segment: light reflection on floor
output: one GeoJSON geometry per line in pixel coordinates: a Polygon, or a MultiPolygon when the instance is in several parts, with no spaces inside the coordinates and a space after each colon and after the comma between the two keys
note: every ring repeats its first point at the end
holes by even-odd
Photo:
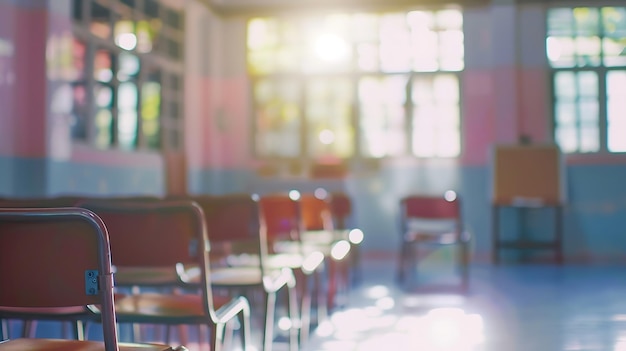
{"type": "Polygon", "coordinates": [[[615,264],[563,265],[516,263],[494,266],[487,264],[472,265],[470,290],[465,294],[456,293],[452,290],[420,289],[408,291],[400,288],[393,279],[393,260],[386,262],[367,262],[363,282],[351,291],[346,307],[334,311],[328,321],[317,328],[303,351],[410,351],[414,350],[439,351],[626,351],[626,270],[623,265],[615,264]]]}
{"type": "Polygon", "coordinates": [[[463,309],[456,307],[443,307],[433,308],[422,313],[408,314],[399,312],[428,306],[454,306],[463,301],[463,297],[458,295],[435,295],[427,297],[407,296],[384,285],[374,285],[354,292],[351,301],[358,301],[363,306],[346,308],[333,313],[329,319],[318,326],[311,344],[305,349],[312,351],[341,351],[408,350],[469,351],[476,350],[483,340],[483,321],[480,315],[466,313],[463,309]]]}

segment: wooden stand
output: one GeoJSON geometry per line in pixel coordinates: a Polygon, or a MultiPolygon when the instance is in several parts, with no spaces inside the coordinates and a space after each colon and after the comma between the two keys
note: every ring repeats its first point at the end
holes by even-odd
{"type": "Polygon", "coordinates": [[[514,204],[494,204],[492,207],[492,261],[495,265],[500,263],[499,250],[504,249],[531,250],[554,250],[555,260],[560,265],[563,261],[562,245],[563,241],[562,224],[562,210],[563,206],[560,204],[545,204],[538,206],[534,205],[514,204]],[[505,208],[511,208],[520,212],[520,228],[524,226],[526,210],[533,209],[552,212],[554,220],[554,236],[552,240],[542,241],[530,240],[524,237],[523,232],[521,236],[512,240],[502,240],[500,233],[500,212],[505,208]]]}
{"type": "Polygon", "coordinates": [[[564,184],[561,154],[557,146],[553,144],[542,145],[498,145],[494,148],[493,159],[492,236],[492,259],[495,264],[499,263],[499,249],[547,249],[554,250],[557,263],[563,262],[562,245],[563,240],[562,225],[562,210],[564,202],[564,184]],[[526,212],[530,209],[538,209],[552,212],[554,220],[554,240],[542,241],[530,240],[522,236],[513,240],[502,240],[500,233],[500,212],[505,208],[511,208],[519,212],[519,225],[523,235],[524,230],[526,212]]]}

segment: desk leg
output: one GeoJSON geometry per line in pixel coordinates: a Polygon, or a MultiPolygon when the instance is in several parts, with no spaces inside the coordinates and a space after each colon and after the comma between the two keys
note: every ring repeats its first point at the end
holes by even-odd
{"type": "Polygon", "coordinates": [[[499,264],[499,225],[500,227],[499,218],[499,209],[497,205],[493,205],[492,208],[492,261],[495,265],[499,264]]]}

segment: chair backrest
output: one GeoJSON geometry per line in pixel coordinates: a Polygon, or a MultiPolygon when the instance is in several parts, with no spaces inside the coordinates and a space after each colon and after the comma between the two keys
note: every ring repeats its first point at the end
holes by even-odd
{"type": "Polygon", "coordinates": [[[180,263],[197,263],[201,269],[200,282],[206,312],[213,320],[217,320],[212,295],[209,261],[210,245],[203,210],[199,205],[192,201],[179,200],[141,201],[97,201],[84,203],[80,206],[90,209],[104,220],[108,229],[110,239],[112,261],[114,265],[133,267],[173,267],[180,263]]]}
{"type": "Polygon", "coordinates": [[[192,197],[203,209],[213,250],[221,244],[228,247],[226,254],[235,254],[248,253],[256,255],[260,258],[261,269],[264,270],[263,264],[268,253],[268,245],[265,227],[261,223],[259,203],[254,197],[248,194],[231,194],[229,195],[212,196],[206,195],[192,197]]]}
{"type": "Polygon", "coordinates": [[[78,197],[66,196],[61,197],[56,197],[34,198],[4,198],[0,199],[0,208],[47,208],[68,207],[72,207],[79,202],[82,198],[78,197]]]}
{"type": "Polygon", "coordinates": [[[425,228],[432,228],[432,231],[442,231],[437,228],[453,229],[460,232],[462,223],[461,219],[460,200],[457,195],[452,199],[447,199],[443,196],[410,195],[401,199],[401,218],[402,224],[405,228],[413,224],[425,228]]]}
{"type": "Polygon", "coordinates": [[[283,240],[300,241],[300,235],[302,230],[300,204],[298,199],[291,198],[288,194],[268,194],[260,197],[259,202],[261,219],[266,230],[268,242],[270,247],[277,241],[283,240]]]}
{"type": "Polygon", "coordinates": [[[312,193],[306,193],[301,196],[300,201],[302,228],[305,230],[333,230],[334,227],[330,201],[326,198],[319,197],[312,193]]]}
{"type": "Polygon", "coordinates": [[[230,194],[228,195],[203,195],[191,196],[190,199],[198,204],[203,210],[208,229],[211,234],[211,243],[229,242],[237,242],[258,241],[259,223],[259,211],[258,204],[250,194],[230,194]]]}
{"type": "Polygon", "coordinates": [[[197,262],[197,246],[200,242],[197,233],[196,223],[193,219],[193,212],[188,209],[192,201],[170,201],[111,199],[92,199],[78,205],[90,209],[99,215],[106,223],[109,233],[113,265],[120,267],[174,267],[177,263],[188,264],[197,262]]]}
{"type": "Polygon", "coordinates": [[[8,209],[4,208],[0,210],[0,289],[0,306],[7,307],[33,308],[82,306],[99,303],[102,314],[102,321],[105,349],[110,351],[118,349],[113,302],[113,287],[109,245],[107,230],[102,220],[92,212],[86,209],[74,208],[35,209],[21,208],[8,209]]]}
{"type": "Polygon", "coordinates": [[[342,192],[335,192],[331,194],[330,202],[331,206],[331,212],[333,216],[334,221],[336,229],[347,229],[347,220],[352,212],[352,203],[350,197],[346,194],[342,192]]]}

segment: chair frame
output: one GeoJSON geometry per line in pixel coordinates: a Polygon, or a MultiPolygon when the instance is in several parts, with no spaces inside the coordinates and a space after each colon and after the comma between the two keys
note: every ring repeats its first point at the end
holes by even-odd
{"type": "Polygon", "coordinates": [[[399,256],[397,271],[397,280],[402,284],[406,283],[406,274],[409,268],[417,266],[417,255],[415,251],[420,245],[431,246],[458,245],[458,262],[461,278],[461,290],[467,290],[469,282],[469,243],[472,237],[463,227],[463,222],[461,214],[461,200],[457,195],[452,199],[447,199],[443,196],[412,194],[400,199],[400,235],[401,233],[399,256]],[[410,220],[448,220],[454,222],[454,229],[445,231],[414,230],[408,226],[410,220]]]}
{"type": "Polygon", "coordinates": [[[305,246],[302,241],[303,227],[301,217],[301,205],[299,199],[295,199],[284,193],[275,193],[259,196],[260,217],[267,237],[269,251],[268,260],[278,258],[295,254],[301,257],[302,264],[298,267],[292,267],[296,276],[297,284],[300,295],[300,344],[304,345],[308,340],[310,330],[313,290],[317,299],[317,319],[318,323],[326,317],[326,299],[321,290],[321,280],[325,266],[325,259],[322,252],[306,252],[305,246]],[[287,245],[285,253],[277,248],[277,244],[282,241],[296,245],[287,245]],[[311,278],[314,284],[310,283],[311,278]]]}
{"type": "MultiPolygon", "coordinates": [[[[6,245],[0,252],[4,251],[4,257],[0,257],[0,263],[10,265],[9,269],[2,272],[13,271],[14,274],[3,274],[0,278],[4,285],[12,288],[0,290],[0,305],[37,310],[48,307],[82,306],[97,305],[100,312],[99,319],[102,324],[104,350],[109,351],[118,351],[120,347],[117,334],[113,287],[113,272],[111,264],[111,254],[106,226],[100,217],[87,209],[75,208],[4,208],[0,210],[0,223],[14,227],[3,232],[0,227],[0,237],[15,235],[1,240],[6,245]],[[44,250],[37,257],[57,258],[54,263],[34,261],[32,255],[12,254],[12,252],[21,252],[23,242],[34,238],[58,245],[70,242],[83,253],[76,255],[67,255],[44,245],[37,250],[44,250]],[[20,230],[14,229],[16,225],[24,227],[32,226],[25,234],[20,230]],[[15,273],[16,267],[21,267],[20,273],[28,275],[30,279],[23,279],[22,275],[15,273]],[[59,285],[63,281],[63,291],[52,287],[59,285]],[[61,268],[73,267],[68,273],[61,268]],[[94,272],[98,276],[91,282],[94,272]],[[63,261],[62,267],[57,265],[63,261]],[[14,288],[21,293],[16,294],[14,288]],[[31,290],[31,294],[23,293],[31,290]],[[16,236],[23,235],[21,239],[16,236]],[[75,242],[80,238],[80,243],[75,242]],[[46,266],[54,268],[42,268],[46,266]]],[[[87,344],[94,345],[94,341],[62,340],[44,340],[14,339],[0,343],[0,350],[7,346],[9,350],[25,348],[30,349],[52,342],[61,346],[64,341],[69,345],[87,344]]]]}
{"type": "MultiPolygon", "coordinates": [[[[214,299],[211,282],[209,257],[210,243],[203,210],[198,204],[192,201],[179,200],[139,201],[102,201],[86,202],[80,205],[96,213],[108,223],[110,236],[113,240],[121,234],[113,229],[111,214],[137,215],[138,223],[136,229],[141,226],[141,217],[158,215],[161,221],[169,213],[185,213],[192,216],[193,233],[176,233],[182,237],[187,236],[195,250],[191,250],[196,257],[196,262],[201,271],[199,284],[190,287],[199,288],[201,293],[204,317],[184,315],[168,315],[164,314],[146,315],[131,312],[127,313],[121,306],[134,305],[143,298],[151,298],[141,293],[124,297],[118,300],[116,304],[118,323],[141,324],[180,325],[186,324],[193,325],[207,325],[211,331],[211,350],[220,351],[223,345],[226,324],[238,316],[242,328],[241,339],[244,350],[250,345],[250,306],[247,299],[242,296],[233,297],[225,304],[218,308],[214,304],[214,299]]],[[[164,246],[157,239],[172,236],[172,232],[144,233],[140,230],[136,230],[137,235],[145,235],[144,239],[154,248],[157,244],[164,246]]],[[[189,257],[181,257],[182,253],[178,252],[167,259],[169,263],[162,263],[165,267],[173,260],[178,261],[173,268],[182,275],[184,270],[182,260],[189,260],[189,257]]],[[[161,301],[179,301],[183,295],[160,294],[161,301]]],[[[145,265],[153,267],[160,257],[152,257],[145,258],[151,260],[145,265]]],[[[115,264],[116,246],[112,244],[113,264],[115,264]]],[[[168,247],[161,247],[162,251],[168,247]]]]}
{"type": "MultiPolygon", "coordinates": [[[[265,299],[264,309],[263,338],[262,344],[264,351],[271,351],[274,334],[273,330],[277,295],[280,291],[287,289],[288,312],[291,325],[289,340],[290,350],[294,351],[298,349],[297,322],[298,317],[296,287],[296,278],[291,268],[284,268],[280,270],[273,270],[266,266],[268,251],[267,233],[261,217],[258,200],[250,194],[231,194],[229,195],[199,195],[190,197],[203,208],[208,229],[211,234],[211,242],[213,246],[235,246],[239,244],[252,244],[253,255],[258,256],[258,260],[250,259],[255,262],[251,267],[246,263],[236,264],[227,262],[225,267],[214,268],[222,275],[231,277],[223,280],[217,278],[212,281],[213,287],[227,289],[231,291],[243,291],[245,295],[251,290],[262,291],[265,299]],[[242,270],[247,271],[259,269],[259,281],[242,280],[232,277],[242,270]]],[[[242,253],[235,249],[229,248],[227,253],[230,258],[242,253]]]]}

